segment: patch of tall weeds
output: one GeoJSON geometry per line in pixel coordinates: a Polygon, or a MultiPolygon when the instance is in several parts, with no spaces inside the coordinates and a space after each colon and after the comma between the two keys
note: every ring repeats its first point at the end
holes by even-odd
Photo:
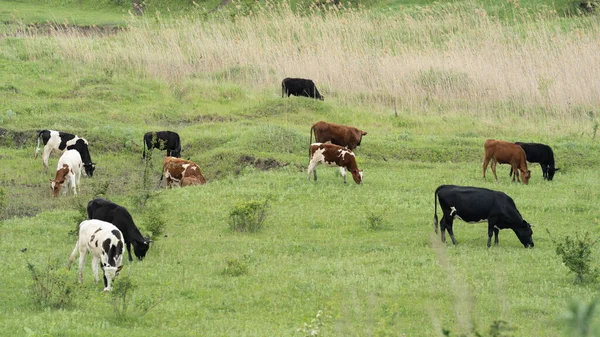
{"type": "Polygon", "coordinates": [[[575,274],[575,283],[580,283],[594,282],[600,274],[600,270],[597,268],[592,266],[592,248],[600,239],[592,239],[588,231],[583,234],[576,232],[574,237],[566,236],[561,240],[550,237],[555,246],[555,251],[557,255],[561,257],[563,263],[571,272],[575,274]]]}
{"type": "Polygon", "coordinates": [[[40,267],[34,265],[33,263],[27,262],[27,268],[30,272],[31,276],[31,282],[29,288],[29,295],[34,304],[42,308],[48,308],[59,309],[71,306],[74,292],[74,283],[71,278],[70,274],[58,260],[59,259],[55,259],[40,267]]]}

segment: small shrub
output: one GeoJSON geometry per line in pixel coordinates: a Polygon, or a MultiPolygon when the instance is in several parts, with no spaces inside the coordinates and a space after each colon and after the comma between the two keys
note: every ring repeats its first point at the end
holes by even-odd
{"type": "Polygon", "coordinates": [[[150,231],[150,236],[153,241],[155,241],[159,239],[165,231],[166,227],[166,222],[158,212],[150,212],[147,217],[145,226],[146,230],[150,231]]]}
{"type": "Polygon", "coordinates": [[[0,188],[0,219],[2,219],[6,206],[6,195],[4,189],[0,188]]]}
{"type": "Polygon", "coordinates": [[[268,208],[268,199],[262,202],[256,201],[251,201],[235,206],[229,215],[230,223],[230,227],[233,231],[246,232],[257,232],[262,228],[265,217],[266,219],[268,208]]]}
{"type": "Polygon", "coordinates": [[[382,216],[374,214],[375,213],[370,212],[367,216],[366,223],[367,221],[367,229],[372,231],[381,230],[382,228],[383,220],[382,216]]]}
{"type": "Polygon", "coordinates": [[[592,260],[592,248],[599,239],[592,240],[588,231],[582,236],[577,232],[574,238],[567,236],[560,242],[551,237],[552,242],[556,245],[556,254],[560,256],[565,266],[576,275],[575,283],[594,282],[600,273],[600,271],[596,268],[592,268],[591,264],[592,260]]]}
{"type": "MultiPolygon", "coordinates": [[[[468,336],[472,335],[476,337],[507,337],[512,336],[506,333],[516,330],[508,322],[501,320],[496,320],[490,325],[488,334],[484,334],[479,332],[475,330],[468,336]]],[[[442,335],[449,337],[453,336],[451,331],[447,329],[442,329],[442,335]]],[[[466,337],[467,334],[456,335],[462,337],[466,337]]]]}
{"type": "Polygon", "coordinates": [[[122,275],[115,279],[113,284],[113,288],[111,292],[112,298],[112,302],[116,316],[123,318],[127,314],[128,304],[128,296],[130,300],[133,293],[137,287],[128,275],[122,275]]]}
{"type": "Polygon", "coordinates": [[[226,265],[222,273],[229,276],[235,277],[245,275],[248,273],[248,266],[244,258],[225,258],[226,265]]]}
{"type": "Polygon", "coordinates": [[[56,259],[41,269],[36,268],[32,263],[27,262],[27,269],[31,272],[32,280],[30,287],[30,294],[33,302],[41,307],[60,308],[64,308],[72,304],[73,284],[69,273],[56,259]]]}
{"type": "Polygon", "coordinates": [[[78,237],[79,231],[79,227],[80,223],[88,218],[87,211],[87,205],[82,202],[81,199],[78,199],[74,206],[78,212],[73,218],[72,218],[75,224],[74,228],[70,231],[68,233],[69,237],[70,236],[78,237]]]}

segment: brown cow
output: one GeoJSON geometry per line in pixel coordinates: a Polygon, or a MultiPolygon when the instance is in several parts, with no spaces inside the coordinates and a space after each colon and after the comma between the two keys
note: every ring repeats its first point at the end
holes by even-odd
{"type": "Polygon", "coordinates": [[[484,143],[485,157],[483,165],[483,177],[485,178],[486,169],[491,159],[491,169],[497,181],[496,168],[496,163],[505,164],[510,164],[513,172],[513,181],[520,181],[519,174],[519,170],[522,174],[522,182],[527,185],[531,175],[531,171],[527,169],[526,155],[523,149],[518,145],[513,143],[497,140],[489,139],[484,143]]]}
{"type": "Polygon", "coordinates": [[[351,126],[347,126],[321,121],[314,124],[313,124],[310,130],[310,142],[312,145],[312,137],[313,131],[315,136],[315,142],[322,143],[330,142],[334,144],[346,147],[351,150],[353,150],[361,144],[362,137],[368,133],[351,126]]]}
{"type": "Polygon", "coordinates": [[[171,188],[174,183],[181,187],[186,186],[202,184],[206,184],[206,181],[202,174],[198,165],[190,161],[183,159],[172,157],[165,157],[163,163],[163,175],[166,181],[166,188],[171,188]]]}
{"type": "Polygon", "coordinates": [[[313,171],[315,181],[317,180],[316,167],[319,163],[322,163],[331,166],[338,166],[344,179],[344,183],[346,183],[346,169],[351,173],[354,180],[357,184],[362,184],[363,175],[362,171],[358,169],[356,162],[354,153],[347,148],[334,144],[312,143],[309,150],[310,156],[310,160],[308,168],[308,178],[310,181],[310,175],[313,171]]]}

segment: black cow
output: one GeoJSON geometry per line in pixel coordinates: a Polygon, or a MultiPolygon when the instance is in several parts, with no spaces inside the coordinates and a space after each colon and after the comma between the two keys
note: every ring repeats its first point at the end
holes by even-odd
{"type": "Polygon", "coordinates": [[[492,233],[496,235],[493,243],[498,244],[498,233],[500,229],[511,228],[525,248],[533,247],[532,232],[530,224],[525,221],[517,209],[513,199],[504,193],[483,188],[448,185],[441,185],[436,190],[434,196],[434,227],[436,234],[438,228],[437,205],[438,198],[443,214],[440,224],[442,242],[446,242],[445,232],[446,228],[454,244],[458,244],[452,230],[454,217],[458,217],[465,222],[478,222],[488,220],[488,236],[487,247],[491,246],[492,233]]]}
{"type": "Polygon", "coordinates": [[[143,237],[133,220],[127,209],[103,198],[97,198],[89,201],[87,208],[88,218],[102,220],[111,223],[121,231],[126,245],[129,258],[129,262],[133,260],[132,258],[130,246],[133,245],[135,255],[140,261],[144,258],[149,248],[149,245],[151,241],[148,237],[143,237]]]}
{"type": "Polygon", "coordinates": [[[40,130],[37,134],[37,146],[35,152],[35,157],[37,158],[40,148],[40,142],[44,144],[43,155],[43,163],[46,170],[48,169],[48,163],[49,157],[52,151],[59,152],[74,149],[80,153],[85,171],[87,176],[92,177],[95,169],[96,164],[92,162],[88,147],[88,143],[85,139],[69,133],[66,133],[53,130],[40,130]]]}
{"type": "Polygon", "coordinates": [[[309,79],[295,78],[285,78],[282,82],[282,97],[285,97],[286,93],[288,98],[290,95],[299,96],[309,97],[317,99],[324,100],[324,97],[320,94],[313,81],[309,79]]]}
{"type": "Polygon", "coordinates": [[[553,151],[551,147],[547,145],[538,143],[531,143],[515,142],[515,144],[519,145],[524,151],[526,155],[526,161],[534,163],[539,163],[541,167],[543,174],[543,178],[549,181],[552,181],[556,171],[560,170],[560,168],[555,168],[555,164],[553,151]]]}
{"type": "Polygon", "coordinates": [[[181,144],[179,135],[177,133],[170,131],[160,131],[156,132],[147,132],[144,136],[144,141],[145,145],[143,153],[143,160],[146,156],[146,147],[149,151],[152,148],[156,148],[162,150],[167,150],[167,156],[170,156],[179,158],[181,155],[181,144]]]}

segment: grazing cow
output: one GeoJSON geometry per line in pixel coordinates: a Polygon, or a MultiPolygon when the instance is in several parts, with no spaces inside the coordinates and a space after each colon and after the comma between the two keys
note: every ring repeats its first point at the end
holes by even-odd
{"type": "Polygon", "coordinates": [[[347,126],[321,121],[312,124],[310,131],[310,143],[313,144],[312,137],[314,132],[315,138],[315,142],[322,143],[330,142],[337,145],[345,147],[351,150],[353,150],[361,144],[362,137],[368,133],[351,126],[347,126]]]}
{"type": "Polygon", "coordinates": [[[143,160],[146,156],[146,147],[149,152],[152,148],[156,148],[160,150],[167,150],[167,156],[170,156],[179,158],[181,155],[181,144],[179,135],[177,133],[170,131],[160,131],[156,132],[147,132],[144,136],[144,140],[145,146],[143,152],[143,160]]]}
{"type": "Polygon", "coordinates": [[[72,134],[51,130],[42,130],[38,132],[37,139],[37,146],[35,152],[35,158],[37,158],[40,148],[40,142],[44,143],[43,157],[43,163],[46,170],[48,169],[48,163],[49,157],[52,151],[59,152],[75,149],[80,153],[85,171],[87,176],[92,177],[95,169],[96,164],[92,162],[88,147],[88,142],[84,139],[72,134]]]}
{"type": "Polygon", "coordinates": [[[448,185],[441,185],[436,190],[434,196],[434,227],[436,234],[438,228],[437,205],[438,198],[443,214],[440,224],[442,242],[446,243],[445,230],[447,229],[453,244],[457,244],[453,231],[453,221],[455,217],[470,223],[488,220],[488,236],[487,247],[491,246],[492,233],[496,235],[493,243],[498,244],[498,230],[509,228],[513,230],[525,248],[533,247],[532,232],[530,224],[525,221],[517,209],[513,199],[504,193],[483,188],[448,185]]]}
{"type": "Polygon", "coordinates": [[[83,284],[83,272],[86,254],[89,250],[92,256],[92,268],[95,282],[98,283],[98,264],[102,268],[104,275],[104,291],[110,291],[112,281],[118,274],[122,268],[123,246],[122,234],[119,229],[110,223],[100,220],[94,219],[81,222],[80,227],[78,240],[70,256],[68,267],[69,271],[72,264],[78,251],[79,251],[79,282],[83,284]]]}
{"type": "Polygon", "coordinates": [[[308,168],[308,177],[309,181],[311,172],[314,172],[314,180],[317,180],[316,166],[321,163],[331,166],[338,166],[344,179],[344,183],[346,183],[346,170],[350,171],[355,182],[358,184],[362,184],[363,175],[362,171],[358,169],[356,162],[354,153],[347,148],[333,144],[313,143],[310,147],[310,160],[308,168]]]}
{"type": "Polygon", "coordinates": [[[160,179],[166,178],[166,188],[171,188],[173,184],[175,184],[181,187],[193,185],[203,184],[207,183],[198,165],[188,160],[171,157],[165,157],[163,163],[163,174],[160,179]]]}
{"type": "Polygon", "coordinates": [[[555,168],[555,164],[553,151],[551,147],[547,145],[543,144],[535,143],[531,143],[515,142],[515,144],[519,145],[524,151],[526,155],[526,161],[533,163],[539,163],[541,167],[543,174],[543,178],[549,181],[552,181],[556,171],[560,170],[560,168],[555,168]]]}
{"type": "MultiPolygon", "coordinates": [[[[82,160],[78,150],[67,150],[62,155],[59,160],[55,177],[55,179],[50,179],[52,193],[54,197],[57,197],[66,180],[68,186],[71,186],[74,195],[77,195],[77,186],[79,185],[81,174],[82,160]]],[[[68,187],[62,193],[66,194],[68,187]]]]}
{"type": "Polygon", "coordinates": [[[496,168],[496,163],[505,164],[505,163],[510,164],[513,172],[513,181],[520,181],[519,174],[519,170],[522,174],[522,182],[527,185],[531,175],[531,171],[527,167],[526,156],[524,150],[519,146],[513,143],[497,140],[489,139],[484,143],[485,157],[483,167],[483,177],[485,178],[486,169],[491,159],[491,169],[497,181],[496,168]]]}
{"type": "Polygon", "coordinates": [[[320,94],[313,81],[309,79],[295,78],[285,78],[282,82],[282,98],[287,94],[287,98],[291,95],[309,97],[317,99],[324,100],[324,96],[320,94]]]}
{"type": "Polygon", "coordinates": [[[119,229],[123,235],[124,242],[128,253],[129,261],[132,261],[131,246],[132,244],[135,255],[139,260],[143,260],[149,248],[151,241],[149,237],[143,237],[133,220],[131,215],[127,209],[106,199],[101,198],[97,198],[90,201],[87,206],[88,219],[96,219],[106,221],[111,223],[119,229]]]}

